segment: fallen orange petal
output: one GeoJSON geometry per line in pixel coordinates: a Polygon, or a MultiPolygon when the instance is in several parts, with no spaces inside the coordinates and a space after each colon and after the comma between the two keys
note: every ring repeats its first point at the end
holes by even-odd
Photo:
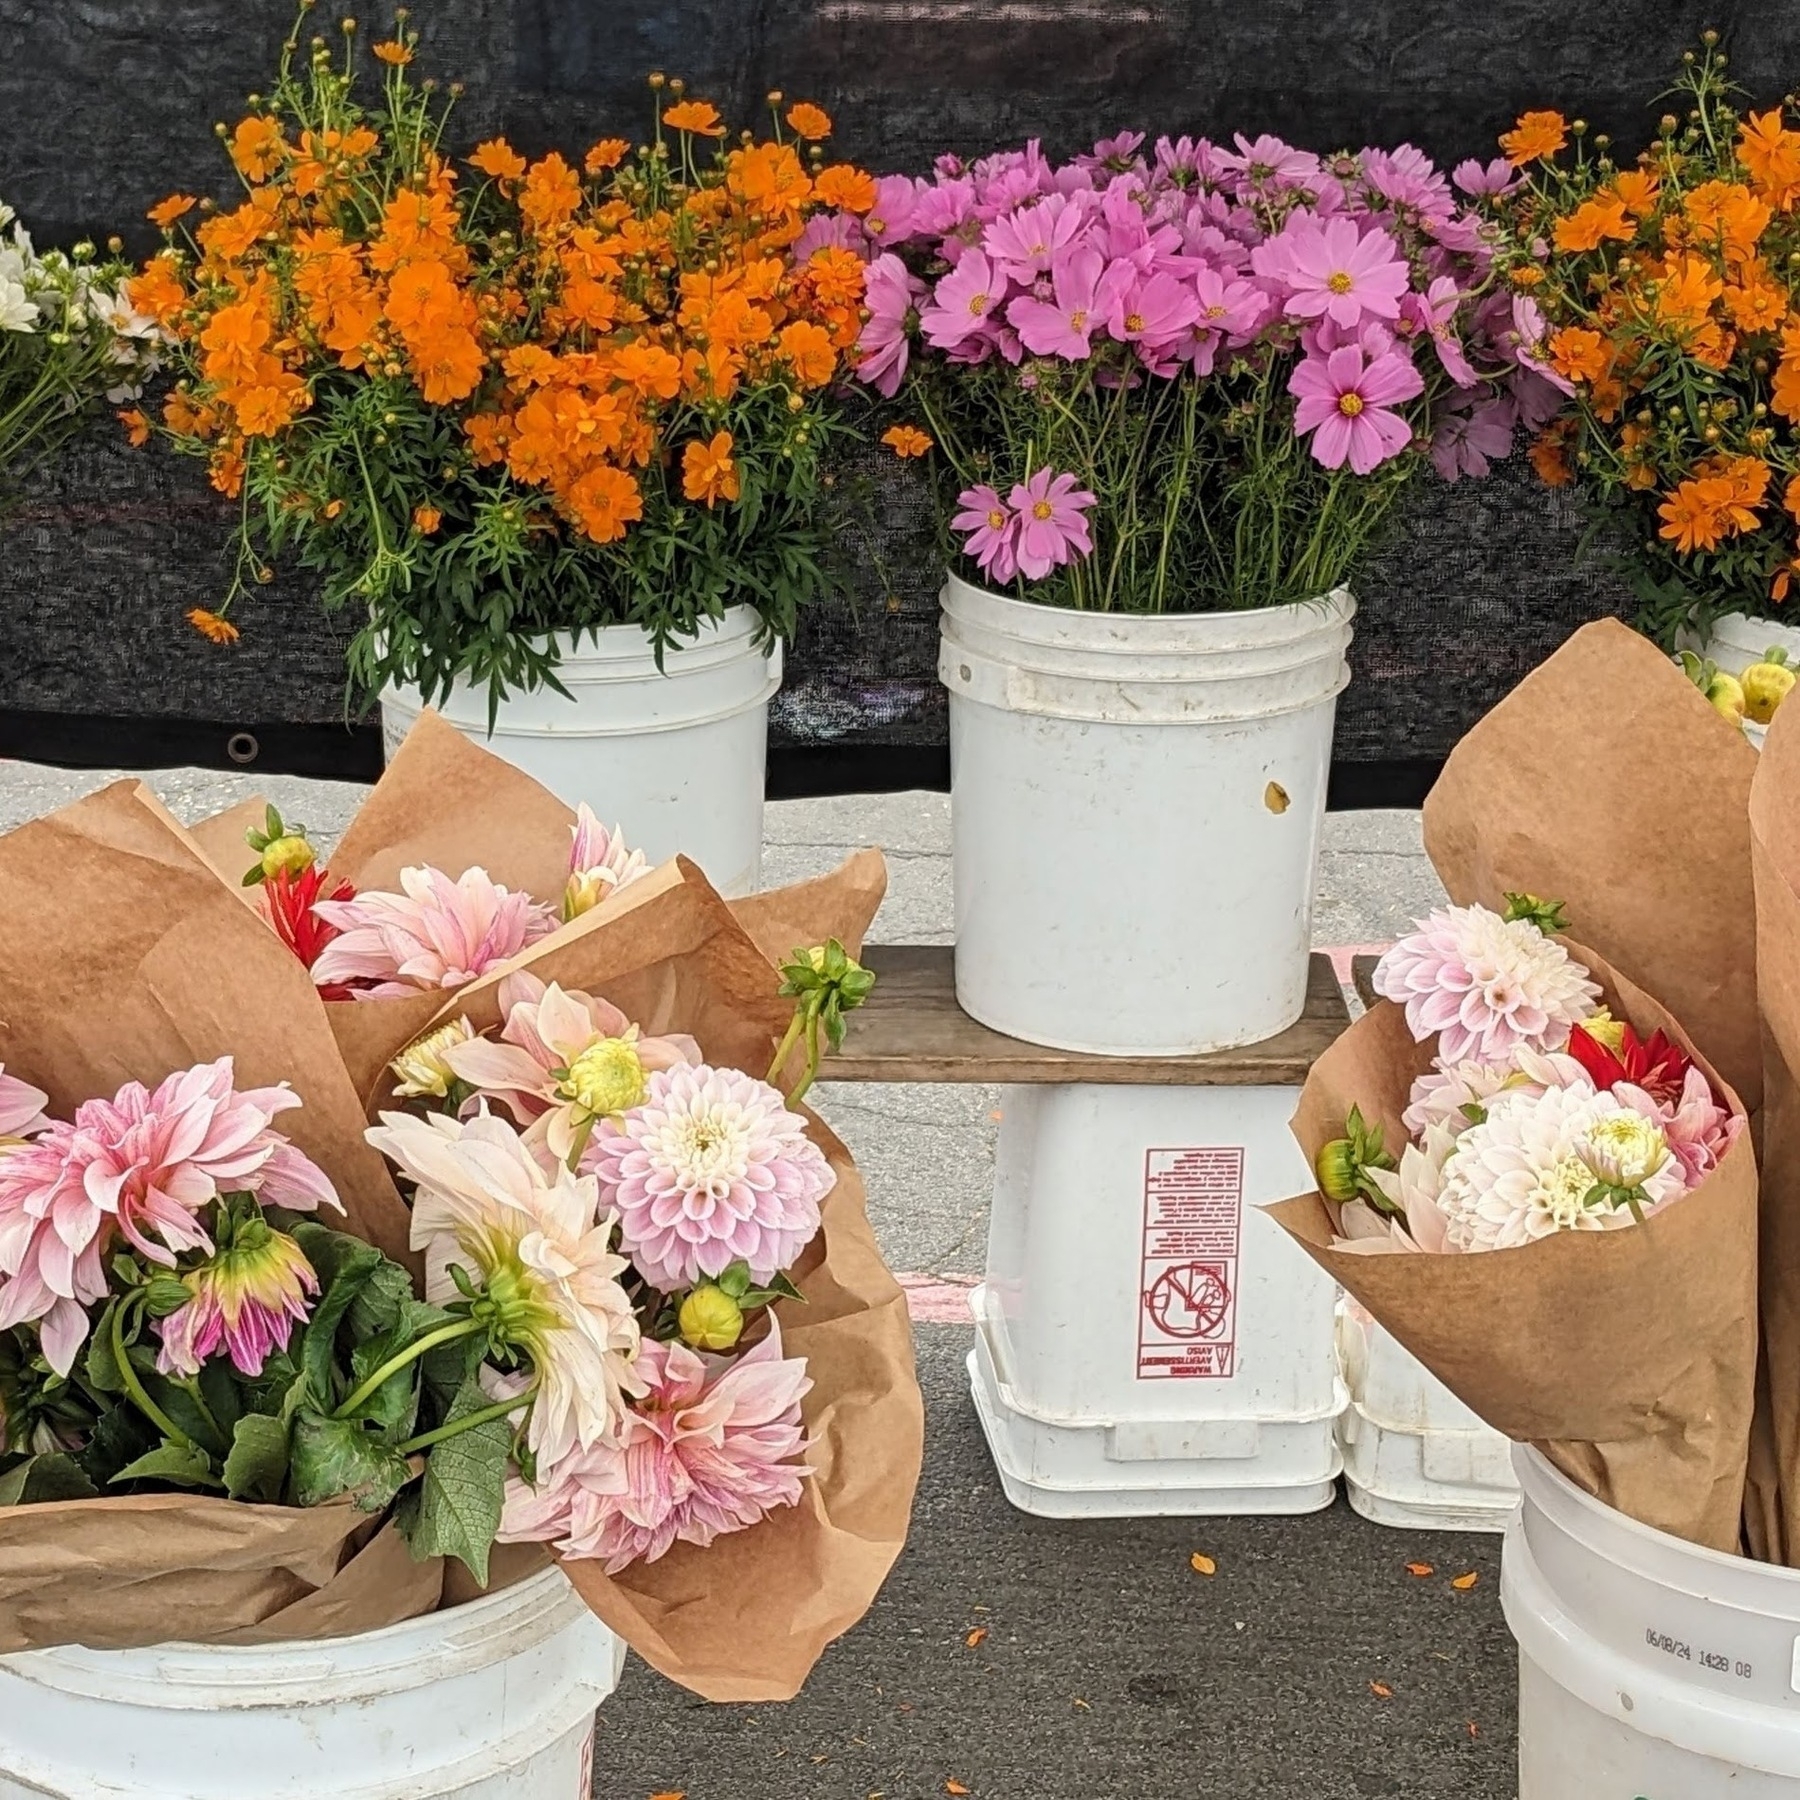
{"type": "Polygon", "coordinates": [[[1217,1565],[1213,1558],[1199,1552],[1194,1552],[1190,1558],[1190,1566],[1195,1572],[1204,1576],[1210,1577],[1216,1574],[1217,1565]]]}
{"type": "Polygon", "coordinates": [[[685,1790],[671,1790],[651,1795],[649,1800],[686,1800],[685,1790]]]}
{"type": "Polygon", "coordinates": [[[1368,1685],[1372,1694],[1376,1697],[1384,1700],[1392,1697],[1393,1690],[1387,1685],[1378,1681],[1371,1680],[1368,1685]]]}
{"type": "Polygon", "coordinates": [[[1475,1721],[1471,1720],[1467,1722],[1468,1734],[1472,1740],[1479,1739],[1480,1733],[1478,1725],[1475,1721]]]}
{"type": "Polygon", "coordinates": [[[969,1631],[964,1640],[966,1646],[972,1648],[978,1647],[988,1635],[988,1627],[978,1627],[969,1631]]]}
{"type": "Polygon", "coordinates": [[[945,1791],[949,1794],[955,1796],[966,1796],[972,1793],[970,1789],[954,1779],[948,1779],[945,1783],[945,1791]]]}
{"type": "Polygon", "coordinates": [[[1416,1578],[1428,1578],[1434,1573],[1434,1566],[1428,1563],[1418,1562],[1412,1562],[1405,1565],[1407,1573],[1416,1578]]]}
{"type": "Polygon", "coordinates": [[[1469,1591],[1477,1585],[1480,1576],[1475,1572],[1468,1572],[1452,1579],[1450,1586],[1459,1591],[1469,1591]]]}

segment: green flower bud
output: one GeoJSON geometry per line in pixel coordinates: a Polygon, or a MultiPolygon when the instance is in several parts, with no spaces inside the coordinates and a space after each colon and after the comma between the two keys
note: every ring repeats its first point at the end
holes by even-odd
{"type": "Polygon", "coordinates": [[[745,1316],[737,1301],[716,1284],[706,1283],[692,1290],[679,1308],[678,1325],[683,1341],[697,1349],[723,1352],[730,1349],[739,1341],[745,1316]]]}

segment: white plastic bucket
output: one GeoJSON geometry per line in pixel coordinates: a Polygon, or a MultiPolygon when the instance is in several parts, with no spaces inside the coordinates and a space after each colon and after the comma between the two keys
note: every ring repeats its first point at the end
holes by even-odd
{"type": "Polygon", "coordinates": [[[1520,1447],[1514,1457],[1524,1502],[1503,1551],[1502,1602],[1520,1654],[1519,1800],[1793,1800],[1800,1795],[1800,1572],[1706,1550],[1643,1526],[1584,1494],[1534,1451],[1520,1447]]]}
{"type": "MultiPolygon", "coordinates": [[[[439,709],[449,723],[534,777],[572,806],[585,800],[606,825],[621,824],[627,841],[657,863],[684,852],[730,897],[753,892],[760,881],[768,706],[781,680],[782,650],[757,648],[758,617],[742,605],[668,648],[659,671],[649,636],[636,625],[608,626],[576,643],[562,633],[557,674],[571,698],[547,688],[511,694],[501,705],[490,738],[488,689],[460,680],[439,709]]],[[[391,756],[422,709],[418,689],[388,689],[382,696],[384,741],[391,756]]]]}
{"type": "Polygon", "coordinates": [[[1338,1422],[1346,1489],[1352,1508],[1375,1523],[1399,1529],[1504,1530],[1518,1504],[1518,1487],[1511,1468],[1511,1445],[1460,1401],[1351,1298],[1341,1302],[1337,1331],[1339,1363],[1351,1401],[1338,1422]]]}
{"type": "Polygon", "coordinates": [[[1349,678],[1345,657],[1355,603],[1343,589],[1314,603],[1256,611],[1160,616],[1083,613],[1018,601],[973,588],[953,575],[944,584],[939,674],[950,695],[957,1000],[974,1018],[1009,1035],[1062,1048],[1112,1054],[1188,1054],[1259,1041],[1288,1028],[1304,1010],[1313,902],[1337,695],[1349,678]]]}
{"type": "Polygon", "coordinates": [[[1738,677],[1748,665],[1763,660],[1769,648],[1778,647],[1786,650],[1791,661],[1800,667],[1800,628],[1733,612],[1716,618],[1700,653],[1725,672],[1738,677]]]}
{"type": "Polygon", "coordinates": [[[624,1645],[579,1599],[560,1570],[552,1568],[512,1587],[393,1627],[357,1636],[241,1647],[170,1644],[130,1652],[63,1648],[0,1657],[0,1800],[356,1800],[585,1800],[591,1786],[595,1708],[617,1685],[624,1645]]]}
{"type": "Polygon", "coordinates": [[[1334,1423],[1345,1402],[1332,1343],[1335,1286],[1258,1208],[1304,1187],[1309,1173],[1287,1127],[1298,1095],[1294,1088],[1072,1084],[1004,1088],[985,1284],[971,1296],[979,1330],[969,1368],[976,1407],[1009,1500],[1025,1511],[1052,1517],[1311,1512],[1332,1503],[1339,1468],[1334,1423]]]}

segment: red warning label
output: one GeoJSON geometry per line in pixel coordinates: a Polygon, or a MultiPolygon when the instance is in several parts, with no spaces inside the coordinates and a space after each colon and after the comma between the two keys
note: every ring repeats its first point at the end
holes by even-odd
{"type": "Polygon", "coordinates": [[[1237,1289],[1244,1153],[1242,1147],[1156,1148],[1146,1151],[1137,1367],[1137,1379],[1230,1378],[1235,1372],[1237,1289]]]}

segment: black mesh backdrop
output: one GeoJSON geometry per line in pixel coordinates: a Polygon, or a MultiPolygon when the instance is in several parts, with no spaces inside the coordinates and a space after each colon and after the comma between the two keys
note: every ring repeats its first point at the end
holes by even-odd
{"type": "MultiPolygon", "coordinates": [[[[1643,0],[1624,8],[1544,0],[1278,0],[1252,9],[1230,0],[459,0],[414,0],[427,70],[469,84],[456,119],[461,146],[501,128],[527,151],[642,127],[645,71],[667,69],[748,119],[772,85],[825,102],[840,122],[836,148],[878,169],[922,169],[941,148],[973,153],[1038,133],[1059,153],[1124,126],[1215,134],[1268,128],[1317,148],[1411,139],[1444,161],[1491,152],[1494,135],[1526,104],[1552,104],[1634,138],[1681,51],[1709,23],[1726,31],[1740,79],[1760,98],[1779,94],[1800,67],[1800,7],[1643,0]]],[[[229,511],[190,464],[126,449],[104,421],[34,479],[0,530],[0,752],[94,762],[241,759],[312,772],[371,773],[378,746],[343,729],[342,635],[299,585],[280,581],[241,609],[242,643],[221,651],[192,636],[181,615],[218,597],[227,578],[229,511]]],[[[1486,481],[1447,489],[1421,478],[1387,543],[1360,576],[1355,679],[1339,710],[1338,802],[1410,798],[1461,731],[1583,620],[1626,608],[1625,593],[1593,563],[1575,564],[1581,519],[1515,464],[1486,481]]],[[[0,0],[0,191],[51,243],[125,228],[139,250],[150,244],[143,208],[174,188],[228,195],[230,181],[210,128],[265,79],[294,13],[284,0],[0,0]]],[[[890,463],[881,464],[874,537],[854,545],[852,589],[805,619],[775,713],[774,783],[785,791],[940,780],[946,716],[935,676],[937,574],[924,495],[890,463]]]]}

